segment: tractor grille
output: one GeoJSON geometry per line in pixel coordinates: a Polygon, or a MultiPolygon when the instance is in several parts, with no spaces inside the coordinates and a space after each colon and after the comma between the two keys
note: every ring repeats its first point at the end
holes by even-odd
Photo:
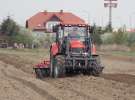
{"type": "Polygon", "coordinates": [[[83,53],[84,51],[84,49],[82,48],[72,48],[71,51],[73,53],[83,53]]]}
{"type": "Polygon", "coordinates": [[[83,57],[87,56],[87,53],[84,52],[86,51],[82,48],[72,48],[71,52],[70,50],[70,55],[73,57],[83,57]]]}

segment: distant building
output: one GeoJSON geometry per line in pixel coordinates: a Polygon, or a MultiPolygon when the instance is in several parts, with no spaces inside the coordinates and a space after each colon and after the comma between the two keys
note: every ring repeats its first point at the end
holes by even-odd
{"type": "Polygon", "coordinates": [[[79,17],[69,12],[65,12],[62,10],[59,11],[61,12],[51,12],[43,11],[45,12],[40,12],[30,18],[26,21],[26,28],[27,28],[33,31],[40,32],[52,32],[52,30],[53,26],[59,24],[59,23],[66,24],[85,24],[85,21],[79,17]]]}
{"type": "Polygon", "coordinates": [[[0,34],[0,48],[6,48],[12,44],[9,42],[9,37],[5,35],[4,36],[1,32],[0,34]]]}
{"type": "Polygon", "coordinates": [[[135,29],[127,29],[127,32],[133,33],[134,32],[135,34],[135,29]]]}

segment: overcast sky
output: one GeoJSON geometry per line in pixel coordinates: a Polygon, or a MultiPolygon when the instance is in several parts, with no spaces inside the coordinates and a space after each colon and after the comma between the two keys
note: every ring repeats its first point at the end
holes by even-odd
{"type": "MultiPolygon", "coordinates": [[[[108,9],[104,7],[103,2],[104,4],[104,0],[0,0],[0,22],[9,15],[14,19],[21,25],[25,26],[25,21],[31,16],[32,16],[37,13],[37,12],[46,10],[49,11],[58,11],[61,9],[65,10],[63,11],[68,11],[76,14],[87,21],[90,21],[90,23],[94,23],[94,22],[99,25],[106,25],[108,22],[108,9]]],[[[118,0],[118,7],[113,9],[113,26],[116,27],[123,26],[121,25],[125,24],[128,26],[126,27],[131,27],[131,23],[135,28],[135,0],[118,0]]]]}

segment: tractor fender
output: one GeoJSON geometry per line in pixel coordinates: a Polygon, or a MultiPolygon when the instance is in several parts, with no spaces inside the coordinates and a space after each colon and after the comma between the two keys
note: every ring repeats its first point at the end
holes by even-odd
{"type": "Polygon", "coordinates": [[[53,43],[51,46],[50,51],[51,55],[55,56],[56,55],[58,54],[58,44],[57,43],[53,43]]]}
{"type": "Polygon", "coordinates": [[[92,44],[92,49],[91,47],[92,55],[97,55],[96,51],[96,47],[95,44],[92,44]]]}

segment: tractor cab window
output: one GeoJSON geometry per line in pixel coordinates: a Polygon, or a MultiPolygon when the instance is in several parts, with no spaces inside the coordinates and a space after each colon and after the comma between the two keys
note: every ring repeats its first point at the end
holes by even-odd
{"type": "Polygon", "coordinates": [[[83,41],[85,38],[86,36],[87,38],[87,31],[86,27],[80,27],[75,26],[71,27],[65,27],[64,30],[64,36],[68,37],[72,40],[79,40],[83,41]]]}

